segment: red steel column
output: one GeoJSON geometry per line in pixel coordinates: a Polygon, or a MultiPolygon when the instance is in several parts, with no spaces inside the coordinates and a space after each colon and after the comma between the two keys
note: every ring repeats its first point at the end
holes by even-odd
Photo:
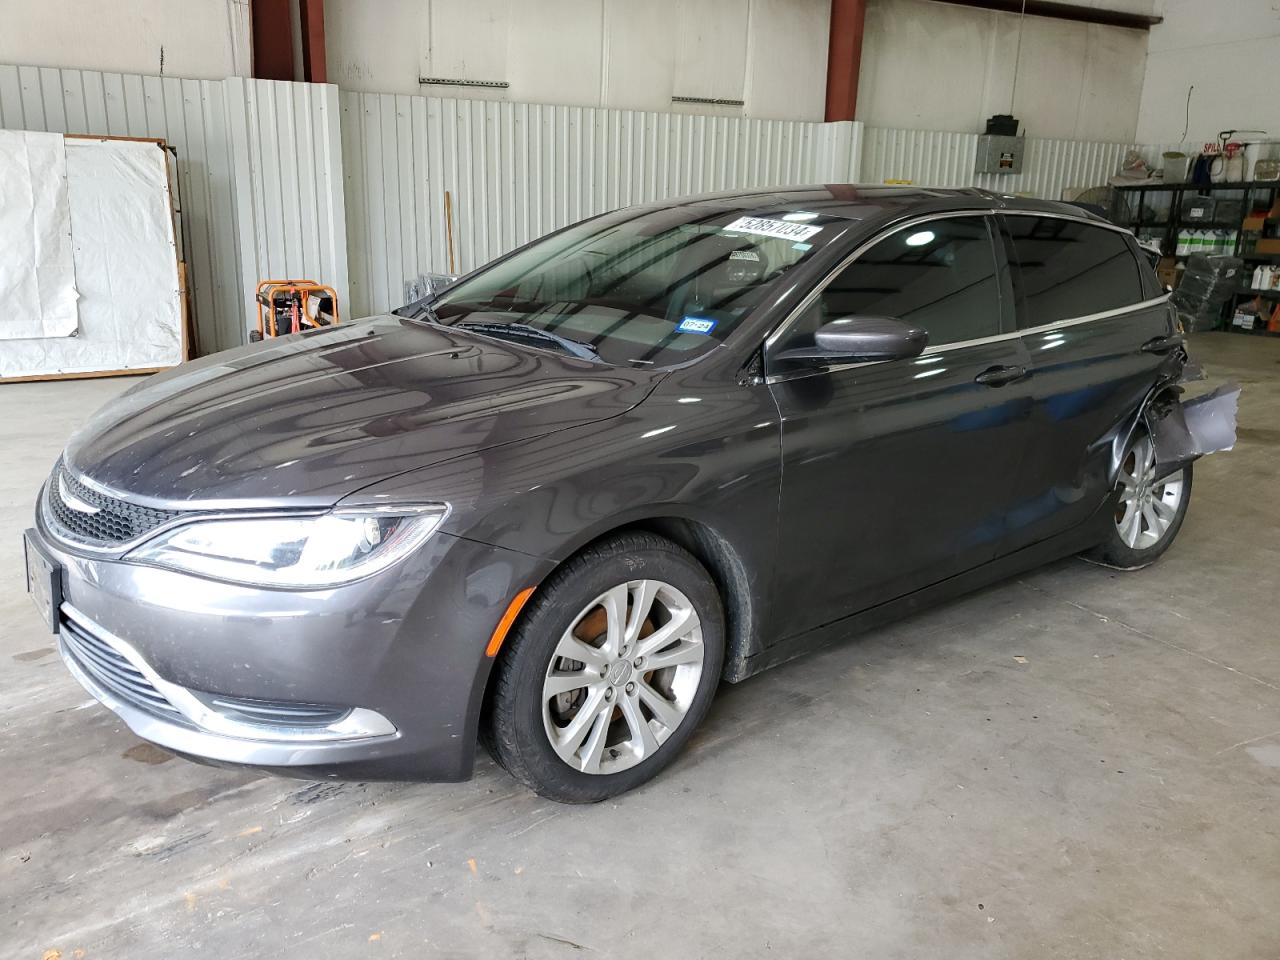
{"type": "Polygon", "coordinates": [[[298,0],[300,11],[300,24],[301,28],[303,79],[309,82],[326,83],[326,73],[324,10],[324,0],[298,0]]]}
{"type": "Polygon", "coordinates": [[[855,120],[858,83],[863,41],[867,0],[831,0],[825,117],[827,122],[855,120]]]}
{"type": "Polygon", "coordinates": [[[290,0],[252,0],[251,7],[253,67],[253,77],[260,79],[293,81],[294,71],[290,0]]]}

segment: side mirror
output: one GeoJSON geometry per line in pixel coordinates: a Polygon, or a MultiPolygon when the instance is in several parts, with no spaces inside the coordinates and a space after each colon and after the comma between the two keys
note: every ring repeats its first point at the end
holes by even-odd
{"type": "Polygon", "coordinates": [[[830,321],[816,331],[814,346],[787,350],[777,355],[777,360],[804,361],[822,364],[883,361],[912,358],[921,354],[928,342],[928,333],[922,329],[913,327],[898,319],[887,317],[849,316],[830,321]]]}

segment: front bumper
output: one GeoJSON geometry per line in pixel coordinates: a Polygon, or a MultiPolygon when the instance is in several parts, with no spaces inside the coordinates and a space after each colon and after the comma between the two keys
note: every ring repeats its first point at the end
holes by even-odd
{"type": "Polygon", "coordinates": [[[401,735],[385,718],[364,708],[345,712],[344,721],[354,715],[386,725],[384,730],[369,729],[345,734],[341,730],[274,723],[240,723],[209,706],[196,693],[160,678],[130,646],[91,622],[67,603],[61,608],[64,619],[58,649],[67,668],[88,692],[119,716],[139,736],[175,752],[211,761],[273,767],[338,765],[345,758],[364,759],[375,741],[393,742],[401,735]],[[134,673],[143,679],[132,682],[110,681],[112,668],[103,664],[103,654],[86,654],[83,638],[87,635],[134,666],[134,673]],[[138,689],[144,683],[154,694],[138,689]],[[241,730],[228,730],[233,724],[241,730]]]}
{"type": "Polygon", "coordinates": [[[512,595],[544,577],[549,562],[439,533],[406,560],[366,580],[326,590],[292,592],[238,586],[123,561],[77,555],[40,528],[40,544],[64,567],[59,651],[78,681],[141,737],[196,760],[267,768],[298,776],[441,780],[465,780],[472,768],[480,705],[491,662],[484,654],[485,645],[512,595]]]}

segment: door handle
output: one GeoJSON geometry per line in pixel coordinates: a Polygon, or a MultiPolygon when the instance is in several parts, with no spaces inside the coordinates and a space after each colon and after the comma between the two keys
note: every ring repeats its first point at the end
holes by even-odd
{"type": "Polygon", "coordinates": [[[1028,371],[1025,367],[1012,365],[992,366],[975,377],[975,382],[992,387],[999,387],[1023,379],[1028,375],[1028,371]]]}
{"type": "Polygon", "coordinates": [[[1184,337],[1179,334],[1152,338],[1141,345],[1140,350],[1147,353],[1166,353],[1184,344],[1184,337]]]}

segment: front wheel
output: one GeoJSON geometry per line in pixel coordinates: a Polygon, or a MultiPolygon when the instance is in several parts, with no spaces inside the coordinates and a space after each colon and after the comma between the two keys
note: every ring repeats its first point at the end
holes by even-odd
{"type": "Polygon", "coordinates": [[[647,533],[620,535],[592,547],[566,563],[538,588],[503,650],[481,734],[491,754],[508,772],[543,796],[565,802],[593,802],[621,793],[650,779],[671,762],[706,713],[719,679],[724,655],[723,613],[714,582],[696,559],[674,543],[647,533]]]}
{"type": "Polygon", "coordinates": [[[1134,440],[1121,465],[1117,480],[1118,500],[1107,538],[1093,553],[1094,558],[1123,569],[1137,569],[1152,563],[1171,545],[1182,525],[1190,500],[1193,473],[1191,464],[1155,481],[1156,453],[1149,435],[1143,430],[1134,440]]]}

